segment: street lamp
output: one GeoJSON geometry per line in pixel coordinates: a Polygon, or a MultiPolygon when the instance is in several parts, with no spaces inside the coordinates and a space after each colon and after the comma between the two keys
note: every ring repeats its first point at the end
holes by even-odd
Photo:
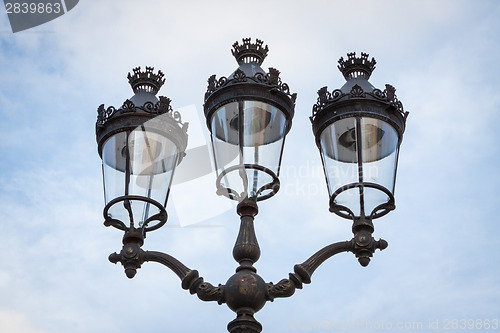
{"type": "Polygon", "coordinates": [[[266,72],[260,67],[269,50],[259,39],[253,44],[249,38],[234,44],[232,52],[240,66],[228,77],[209,77],[204,107],[208,128],[211,133],[213,150],[217,173],[216,185],[218,194],[238,202],[237,212],[241,219],[240,229],[232,255],[239,265],[224,285],[214,286],[201,278],[196,270],[191,270],[169,254],[141,249],[146,232],[159,228],[166,222],[167,215],[165,209],[172,177],[176,166],[182,159],[187,143],[187,124],[183,124],[178,113],[172,110],[169,99],[155,96],[164,81],[162,72],[155,74],[149,66],[144,73],[138,67],[128,78],[136,94],[119,109],[99,107],[96,131],[99,153],[102,158],[106,205],[104,209],[105,224],[125,231],[122,250],[109,256],[110,262],[123,264],[127,277],[132,278],[144,262],[153,261],[168,266],[181,280],[181,286],[204,301],[224,303],[236,313],[236,318],[227,325],[230,333],[261,333],[262,325],[253,317],[267,302],[282,297],[290,297],[305,284],[310,283],[312,274],[325,260],[341,252],[353,252],[363,267],[367,265],[375,250],[387,248],[387,242],[372,238],[373,227],[372,220],[388,213],[394,206],[394,183],[398,154],[407,115],[394,94],[395,89],[387,85],[384,91],[373,88],[368,80],[376,62],[363,53],[359,59],[352,52],[345,61],[341,58],[339,67],[348,83],[330,94],[325,87],[321,89],[311,117],[316,142],[320,150],[330,195],[330,210],[340,216],[353,220],[354,239],[326,246],[302,263],[294,266],[294,272],[276,284],[264,282],[253,265],[261,255],[254,228],[254,218],[258,212],[257,202],[270,198],[279,190],[279,171],[285,138],[291,127],[296,96],[280,78],[278,70],[271,68],[266,72]]]}
{"type": "MultiPolygon", "coordinates": [[[[313,114],[311,120],[316,143],[320,151],[330,198],[330,211],[342,217],[354,220],[353,229],[354,234],[362,230],[373,232],[372,219],[379,218],[395,208],[394,191],[399,149],[403,135],[408,112],[404,112],[403,106],[395,94],[395,88],[387,84],[384,91],[373,87],[368,80],[377,63],[374,59],[368,60],[369,55],[363,52],[359,58],[354,52],[349,54],[347,59],[340,58],[338,67],[347,82],[340,88],[330,93],[325,86],[319,90],[317,103],[313,107],[313,114]]],[[[369,257],[361,256],[360,262],[364,267],[369,263],[369,257]]]]}
{"type": "Polygon", "coordinates": [[[232,52],[240,66],[227,78],[223,77],[217,80],[215,74],[209,78],[204,107],[208,128],[211,132],[212,143],[217,173],[217,193],[241,202],[247,198],[257,201],[265,200],[276,194],[279,189],[279,171],[285,138],[290,129],[293,116],[296,94],[290,94],[288,85],[281,82],[278,69],[270,68],[268,74],[260,67],[268,52],[268,46],[263,47],[263,42],[257,39],[256,43],[251,43],[251,38],[246,38],[241,45],[237,42],[233,44],[232,52]]]}
{"type": "MultiPolygon", "coordinates": [[[[102,159],[105,205],[103,213],[106,226],[112,226],[125,231],[124,243],[133,241],[142,243],[147,232],[157,229],[166,223],[167,217],[166,206],[171,182],[175,168],[182,160],[187,144],[187,124],[183,124],[179,113],[173,111],[169,98],[155,96],[165,81],[163,72],[154,73],[154,68],[148,66],[144,72],[138,67],[128,74],[128,80],[134,92],[134,96],[126,100],[120,108],[109,107],[105,109],[104,104],[99,107],[96,128],[98,151],[102,159]]],[[[127,275],[134,274],[132,270],[127,270],[127,275]]]]}

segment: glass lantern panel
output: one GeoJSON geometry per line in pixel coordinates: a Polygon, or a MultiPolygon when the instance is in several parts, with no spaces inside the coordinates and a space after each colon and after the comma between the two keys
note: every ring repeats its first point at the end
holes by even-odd
{"type": "Polygon", "coordinates": [[[226,173],[221,181],[223,186],[232,189],[238,193],[249,193],[250,197],[255,196],[262,186],[269,184],[273,181],[272,173],[278,177],[286,126],[286,118],[280,110],[266,103],[255,101],[242,101],[227,104],[216,111],[212,118],[212,140],[216,166],[219,175],[224,169],[226,173]],[[260,167],[270,170],[264,172],[260,167]]]}
{"type": "Polygon", "coordinates": [[[356,118],[350,118],[342,119],[328,126],[321,134],[320,139],[322,158],[330,196],[339,188],[345,185],[359,182],[358,163],[358,158],[356,141],[357,133],[356,118]]]}
{"type": "Polygon", "coordinates": [[[380,189],[365,186],[369,183],[384,187],[390,192],[394,192],[395,178],[398,150],[398,135],[394,128],[387,123],[379,119],[364,117],[351,117],[341,119],[330,125],[323,131],[320,137],[322,158],[330,196],[336,193],[340,188],[345,187],[343,191],[337,194],[334,203],[347,207],[357,216],[362,213],[369,216],[378,205],[388,202],[389,196],[380,189]]]}
{"type": "Polygon", "coordinates": [[[127,132],[120,132],[109,138],[104,144],[102,154],[102,162],[104,186],[105,203],[107,204],[112,200],[125,194],[125,175],[126,163],[125,154],[127,138],[127,132]]]}
{"type": "MultiPolygon", "coordinates": [[[[342,119],[328,126],[321,134],[320,142],[322,159],[329,193],[331,197],[340,187],[359,182],[359,169],[356,139],[358,129],[356,125],[356,118],[350,118],[342,119]]],[[[336,198],[335,202],[352,210],[354,214],[359,214],[360,190],[355,187],[343,190],[336,198]]]]}
{"type": "Polygon", "coordinates": [[[395,129],[387,123],[378,119],[365,117],[360,120],[362,129],[361,134],[363,145],[362,153],[363,173],[363,180],[366,182],[375,183],[381,185],[394,194],[395,176],[398,152],[398,135],[395,129]]]}
{"type": "Polygon", "coordinates": [[[215,165],[217,170],[221,170],[228,166],[234,165],[239,163],[239,148],[238,144],[239,140],[238,131],[230,127],[231,118],[232,120],[239,114],[238,102],[233,102],[228,104],[227,104],[217,110],[212,117],[211,124],[211,131],[215,165]]]}
{"type": "MultiPolygon", "coordinates": [[[[173,172],[178,160],[178,147],[165,136],[139,128],[131,132],[120,132],[106,141],[103,150],[103,163],[105,198],[106,204],[115,198],[127,195],[140,196],[154,200],[165,207],[173,172]]],[[[159,208],[147,202],[132,199],[130,206],[135,227],[141,226],[149,217],[159,213],[159,208]]],[[[122,201],[114,205],[109,211],[111,217],[126,223],[130,221],[130,216],[126,201],[122,201]]]]}

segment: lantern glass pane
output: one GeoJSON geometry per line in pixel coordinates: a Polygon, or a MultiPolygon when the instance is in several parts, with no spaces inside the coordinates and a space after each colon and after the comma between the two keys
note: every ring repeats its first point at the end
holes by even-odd
{"type": "Polygon", "coordinates": [[[268,172],[258,168],[263,167],[278,176],[286,128],[286,117],[279,109],[266,103],[255,101],[242,101],[229,103],[218,109],[212,117],[211,124],[212,140],[216,166],[218,175],[224,170],[228,171],[221,180],[224,187],[232,189],[238,193],[247,193],[251,197],[255,196],[263,186],[272,182],[274,177],[268,172]]]}
{"type": "MultiPolygon", "coordinates": [[[[339,120],[326,128],[321,135],[321,151],[323,164],[329,192],[330,196],[342,186],[359,182],[359,170],[356,140],[358,129],[356,125],[356,118],[351,117],[339,120]]],[[[359,205],[360,197],[358,188],[350,188],[340,193],[336,198],[336,203],[352,210],[355,214],[359,214],[359,205]]]]}
{"type": "Polygon", "coordinates": [[[361,214],[368,216],[380,205],[388,202],[390,198],[385,192],[378,188],[371,187],[368,185],[382,186],[393,194],[398,151],[398,135],[394,128],[384,121],[379,119],[364,117],[349,117],[338,120],[327,127],[321,134],[320,142],[322,158],[330,196],[335,195],[334,203],[347,207],[357,216],[361,214]]]}
{"type": "MultiPolygon", "coordinates": [[[[129,132],[120,132],[109,138],[103,146],[103,168],[105,195],[106,204],[115,198],[127,195],[140,196],[154,200],[165,207],[173,172],[178,160],[178,147],[164,135],[139,129],[129,132]]],[[[134,226],[139,226],[150,217],[160,212],[156,206],[146,202],[134,200],[130,202],[134,226]]],[[[126,202],[119,202],[111,207],[109,211],[110,216],[125,223],[130,222],[130,214],[126,202]]]]}
{"type": "Polygon", "coordinates": [[[362,117],[361,122],[362,129],[361,133],[363,145],[362,153],[363,171],[363,181],[382,185],[392,193],[394,193],[395,177],[396,167],[398,152],[398,136],[396,130],[386,122],[378,119],[362,117]]]}

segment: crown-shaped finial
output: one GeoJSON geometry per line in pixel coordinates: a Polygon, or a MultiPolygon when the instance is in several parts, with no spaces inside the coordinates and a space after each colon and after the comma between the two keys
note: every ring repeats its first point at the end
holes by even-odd
{"type": "Polygon", "coordinates": [[[233,45],[232,55],[236,58],[239,65],[246,63],[256,63],[260,66],[263,62],[269,50],[268,46],[263,47],[263,41],[258,39],[257,38],[255,43],[251,43],[251,38],[243,38],[243,43],[241,46],[237,40],[233,45]]]}
{"type": "Polygon", "coordinates": [[[149,67],[147,66],[145,71],[141,73],[141,68],[140,66],[133,69],[134,74],[128,73],[127,77],[132,88],[134,93],[141,92],[148,92],[153,93],[155,96],[165,82],[163,71],[159,70],[157,74],[153,73],[155,67],[149,67]]]}
{"type": "Polygon", "coordinates": [[[342,56],[337,63],[339,63],[338,67],[347,81],[354,78],[363,78],[368,80],[375,67],[376,62],[374,58],[368,61],[369,54],[361,52],[361,57],[357,58],[355,52],[347,53],[347,60],[344,60],[342,56]]]}

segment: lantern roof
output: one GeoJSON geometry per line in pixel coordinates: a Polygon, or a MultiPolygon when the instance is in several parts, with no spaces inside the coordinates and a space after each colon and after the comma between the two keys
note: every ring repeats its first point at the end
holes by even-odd
{"type": "Polygon", "coordinates": [[[269,50],[267,45],[263,46],[263,41],[258,39],[253,44],[250,38],[243,38],[243,42],[241,45],[238,41],[233,44],[232,53],[238,63],[238,67],[230,76],[217,78],[215,74],[208,79],[208,86],[205,95],[204,109],[208,122],[212,112],[229,102],[237,99],[256,100],[262,101],[274,105],[284,112],[290,121],[293,117],[295,104],[297,93],[291,93],[288,84],[283,82],[280,76],[280,71],[274,68],[269,68],[269,73],[262,69],[261,66],[269,50]]]}
{"type": "Polygon", "coordinates": [[[395,127],[401,138],[405,128],[406,119],[409,113],[404,110],[402,102],[399,101],[395,93],[396,89],[392,85],[386,84],[384,90],[376,88],[368,81],[375,67],[376,62],[374,58],[368,60],[369,54],[361,52],[361,57],[356,57],[356,53],[352,52],[347,54],[347,59],[341,57],[338,62],[338,68],[342,73],[347,82],[339,89],[335,89],[330,92],[326,86],[318,90],[318,96],[316,104],[313,105],[312,115],[310,118],[316,138],[326,126],[340,117],[345,117],[348,115],[360,114],[385,120],[395,127]]]}
{"type": "Polygon", "coordinates": [[[110,106],[106,108],[104,104],[100,105],[97,111],[96,134],[98,145],[99,154],[102,154],[102,146],[107,139],[118,132],[126,130],[132,130],[147,123],[147,127],[153,129],[157,126],[159,131],[162,131],[158,124],[163,123],[168,120],[172,124],[168,127],[174,131],[175,135],[174,141],[178,143],[181,150],[184,150],[187,144],[187,133],[188,123],[183,123],[179,111],[174,111],[171,105],[171,99],[164,96],[156,96],[159,90],[165,82],[163,71],[154,72],[154,67],[146,67],[146,71],[142,71],[140,66],[133,69],[133,73],[128,73],[127,77],[134,93],[134,96],[124,102],[121,107],[117,108],[110,106]],[[152,121],[154,117],[163,116],[157,121],[152,121]]]}

